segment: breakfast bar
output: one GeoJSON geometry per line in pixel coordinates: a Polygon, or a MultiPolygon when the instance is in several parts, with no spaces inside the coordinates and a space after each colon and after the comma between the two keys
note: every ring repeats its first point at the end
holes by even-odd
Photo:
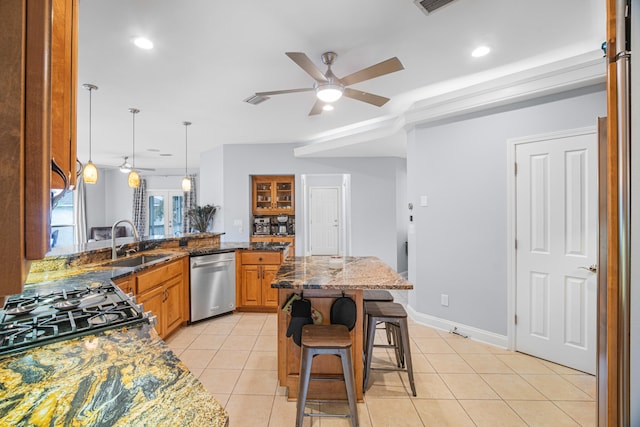
{"type": "MultiPolygon", "coordinates": [[[[288,387],[288,400],[295,400],[298,388],[300,361],[300,347],[286,334],[291,318],[290,314],[283,308],[294,294],[310,301],[316,315],[322,318],[316,322],[329,325],[332,304],[338,297],[347,296],[354,300],[357,313],[355,326],[350,332],[352,343],[352,352],[357,400],[363,402],[363,291],[379,289],[394,290],[410,290],[414,286],[377,257],[350,257],[308,256],[306,257],[290,257],[285,260],[271,284],[271,288],[278,288],[279,297],[278,324],[278,377],[280,385],[288,387]]],[[[338,400],[347,400],[343,382],[328,380],[312,382],[309,388],[309,399],[338,400]]],[[[339,358],[328,355],[319,355],[314,359],[312,372],[315,377],[333,377],[342,373],[339,358]]]]}

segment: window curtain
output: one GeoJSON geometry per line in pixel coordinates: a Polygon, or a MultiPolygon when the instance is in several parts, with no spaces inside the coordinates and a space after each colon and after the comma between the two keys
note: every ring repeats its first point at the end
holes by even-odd
{"type": "Polygon", "coordinates": [[[187,214],[189,210],[195,208],[197,204],[196,185],[196,179],[197,175],[193,174],[188,176],[191,180],[191,190],[187,192],[184,192],[183,203],[183,233],[191,232],[191,222],[187,214]]]}
{"type": "Polygon", "coordinates": [[[86,203],[86,185],[81,174],[77,179],[76,192],[76,199],[74,205],[74,223],[75,225],[74,242],[77,245],[83,244],[87,242],[87,226],[86,203]]]}
{"type": "Polygon", "coordinates": [[[146,197],[147,199],[146,180],[147,179],[141,178],[139,186],[134,189],[132,214],[133,222],[140,237],[146,235],[147,208],[146,197]]]}

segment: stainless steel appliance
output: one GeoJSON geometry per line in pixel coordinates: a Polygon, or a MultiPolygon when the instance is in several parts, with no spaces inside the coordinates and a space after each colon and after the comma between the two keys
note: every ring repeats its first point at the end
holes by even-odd
{"type": "Polygon", "coordinates": [[[235,252],[195,256],[190,257],[190,311],[191,317],[189,321],[193,322],[235,310],[236,304],[235,252]]]}
{"type": "Polygon", "coordinates": [[[56,286],[27,290],[22,294],[9,297],[0,313],[0,355],[53,342],[93,333],[104,330],[146,322],[155,325],[158,319],[149,312],[143,313],[141,305],[135,304],[135,298],[125,294],[118,288],[110,283],[104,283],[99,285],[74,288],[69,286],[56,286]]]}
{"type": "Polygon", "coordinates": [[[271,234],[270,224],[270,220],[267,216],[263,218],[257,217],[258,218],[254,218],[254,234],[259,235],[267,235],[271,234]]]}
{"type": "Polygon", "coordinates": [[[277,233],[280,235],[287,235],[288,233],[288,223],[289,217],[286,215],[280,215],[277,217],[278,225],[278,229],[277,233]]]}

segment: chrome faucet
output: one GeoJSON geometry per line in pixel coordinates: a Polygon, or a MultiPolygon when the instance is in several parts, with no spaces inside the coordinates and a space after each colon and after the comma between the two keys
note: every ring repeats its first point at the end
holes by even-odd
{"type": "Polygon", "coordinates": [[[119,220],[117,221],[113,224],[111,232],[112,236],[112,260],[118,259],[117,258],[117,251],[115,242],[116,240],[116,227],[121,223],[125,222],[131,225],[132,231],[133,229],[134,239],[137,240],[139,239],[139,235],[133,222],[127,219],[122,219],[124,220],[119,220]]]}

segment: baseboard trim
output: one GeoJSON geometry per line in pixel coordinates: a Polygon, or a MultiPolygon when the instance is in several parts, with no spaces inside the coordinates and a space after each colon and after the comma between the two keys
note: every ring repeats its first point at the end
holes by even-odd
{"type": "Polygon", "coordinates": [[[507,336],[502,335],[470,326],[418,312],[413,309],[410,305],[406,305],[407,313],[412,320],[423,325],[449,332],[455,327],[462,334],[467,335],[469,339],[504,349],[508,349],[508,340],[507,336]]]}

